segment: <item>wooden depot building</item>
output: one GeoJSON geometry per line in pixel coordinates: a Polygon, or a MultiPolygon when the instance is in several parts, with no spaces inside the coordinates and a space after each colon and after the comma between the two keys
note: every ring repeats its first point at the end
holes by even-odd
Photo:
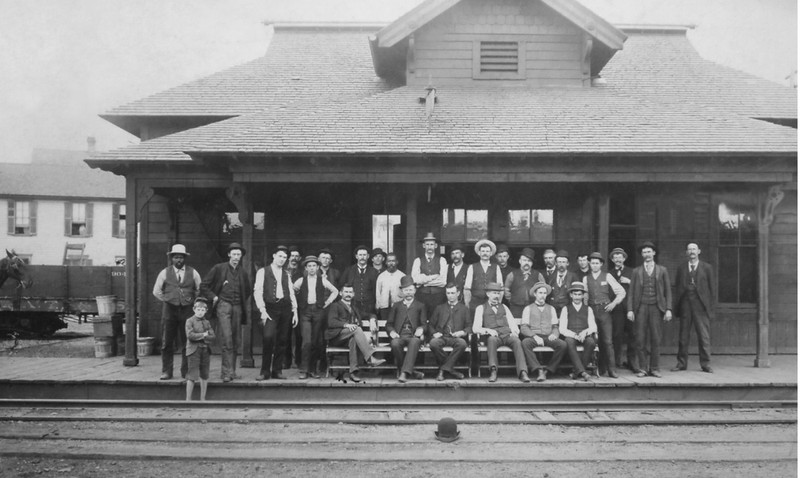
{"type": "MultiPolygon", "coordinates": [[[[632,267],[638,264],[636,246],[647,239],[658,244],[658,261],[674,275],[688,240],[696,240],[718,276],[719,299],[712,331],[714,353],[754,354],[757,366],[769,366],[769,353],[797,353],[797,91],[705,60],[692,47],[682,26],[613,26],[574,0],[427,0],[389,25],[341,24],[277,24],[265,56],[112,110],[101,117],[141,138],[141,144],[94,156],[88,164],[127,178],[127,321],[138,311],[141,335],[159,336],[160,306],[149,292],[173,242],[184,243],[192,254],[188,262],[202,273],[225,258],[226,245],[235,240],[245,244],[247,266],[260,266],[272,259],[267,250],[277,244],[297,245],[307,254],[329,246],[336,254],[334,268],[353,263],[352,248],[361,243],[398,252],[404,271],[419,252],[419,240],[429,230],[441,237],[445,254],[455,242],[470,245],[484,237],[510,245],[514,265],[522,247],[534,247],[539,269],[544,248],[566,249],[572,254],[624,247],[632,267]]],[[[244,331],[244,364],[252,364],[260,343],[259,322],[244,331]]],[[[665,326],[665,351],[677,348],[677,320],[665,326]]],[[[136,365],[134,338],[129,333],[126,365],[136,365]]]]}

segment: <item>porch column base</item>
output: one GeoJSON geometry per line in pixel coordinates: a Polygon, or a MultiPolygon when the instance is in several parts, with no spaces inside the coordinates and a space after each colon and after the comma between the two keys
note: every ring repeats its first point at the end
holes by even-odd
{"type": "Polygon", "coordinates": [[[123,360],[123,365],[129,367],[138,366],[139,362],[139,359],[135,357],[128,357],[126,356],[123,360]]]}
{"type": "Polygon", "coordinates": [[[771,367],[771,363],[768,357],[765,358],[757,357],[754,362],[754,367],[759,368],[769,368],[771,367]]]}

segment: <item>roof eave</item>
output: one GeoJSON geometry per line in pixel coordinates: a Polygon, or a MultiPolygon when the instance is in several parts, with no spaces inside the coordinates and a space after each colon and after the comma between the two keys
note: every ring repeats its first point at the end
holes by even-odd
{"type": "Polygon", "coordinates": [[[427,0],[416,7],[379,31],[376,35],[379,48],[388,48],[395,45],[438,16],[457,4],[461,0],[427,0]]]}
{"type": "Polygon", "coordinates": [[[604,44],[613,50],[621,50],[627,37],[622,31],[575,0],[540,0],[546,5],[604,44]]]}

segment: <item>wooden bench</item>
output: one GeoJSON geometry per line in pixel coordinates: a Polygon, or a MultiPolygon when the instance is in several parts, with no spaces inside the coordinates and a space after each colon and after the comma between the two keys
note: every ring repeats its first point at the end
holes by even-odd
{"type": "MultiPolygon", "coordinates": [[[[386,320],[366,319],[362,322],[362,329],[369,339],[374,349],[381,357],[388,359],[386,364],[376,367],[368,367],[373,370],[386,370],[397,371],[396,365],[387,363],[393,353],[390,346],[391,340],[386,329],[386,320]]],[[[349,348],[340,346],[329,346],[325,348],[328,361],[328,377],[332,372],[349,370],[349,348]],[[337,364],[334,359],[339,356],[343,356],[345,364],[337,364]]],[[[422,371],[438,371],[438,365],[425,365],[425,355],[432,352],[427,342],[420,349],[415,369],[422,371]]],[[[468,358],[465,365],[457,364],[455,368],[466,369],[467,375],[471,376],[470,362],[468,358]]],[[[452,351],[452,347],[446,345],[443,350],[448,353],[452,351]]],[[[470,348],[469,345],[465,351],[465,356],[469,358],[470,348]]],[[[407,346],[403,350],[407,352],[407,346]]]]}

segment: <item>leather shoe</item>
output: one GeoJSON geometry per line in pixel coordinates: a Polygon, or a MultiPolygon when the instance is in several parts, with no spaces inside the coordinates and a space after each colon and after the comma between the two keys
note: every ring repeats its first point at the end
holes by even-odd
{"type": "Polygon", "coordinates": [[[306,372],[299,372],[298,377],[299,379],[303,380],[308,378],[308,373],[306,372]]]}
{"type": "Polygon", "coordinates": [[[709,366],[704,366],[706,367],[702,367],[702,371],[708,373],[714,373],[713,369],[709,366]]]}
{"type": "Polygon", "coordinates": [[[660,378],[662,377],[661,373],[657,370],[654,370],[650,372],[650,375],[656,378],[660,378]]]}
{"type": "Polygon", "coordinates": [[[320,377],[320,375],[315,372],[308,372],[308,378],[315,379],[319,379],[320,377]]]}
{"type": "Polygon", "coordinates": [[[371,367],[377,367],[385,363],[387,361],[384,359],[375,359],[374,357],[370,357],[368,364],[371,367]]]}
{"type": "Polygon", "coordinates": [[[406,373],[405,372],[401,372],[398,378],[398,381],[401,383],[405,383],[408,381],[408,377],[406,373]]]}
{"type": "Polygon", "coordinates": [[[614,371],[615,370],[609,369],[607,373],[609,378],[614,378],[614,379],[618,378],[618,374],[614,371]]]}
{"type": "Polygon", "coordinates": [[[496,368],[492,368],[490,372],[490,375],[488,381],[491,382],[496,382],[498,377],[497,370],[496,368]]]}
{"type": "Polygon", "coordinates": [[[674,372],[685,371],[686,369],[685,367],[677,366],[677,365],[670,370],[672,372],[674,372]]]}
{"type": "Polygon", "coordinates": [[[161,377],[160,375],[160,380],[169,380],[173,378],[172,374],[164,373],[162,373],[161,377]]]}
{"type": "Polygon", "coordinates": [[[537,382],[544,382],[546,379],[546,369],[539,369],[537,378],[537,382]]]}
{"type": "Polygon", "coordinates": [[[227,376],[222,379],[223,382],[227,383],[232,381],[231,377],[227,376]]]}
{"type": "Polygon", "coordinates": [[[439,381],[443,381],[445,380],[444,373],[442,370],[440,370],[437,375],[436,380],[439,381]]]}
{"type": "Polygon", "coordinates": [[[271,376],[271,378],[280,380],[284,380],[285,378],[282,374],[281,372],[273,372],[271,376]]]}
{"type": "Polygon", "coordinates": [[[257,381],[261,381],[268,380],[269,378],[268,376],[262,375],[258,375],[255,380],[257,381]]]}
{"type": "Polygon", "coordinates": [[[580,375],[581,379],[586,382],[590,381],[590,375],[586,372],[582,372],[580,375]]]}
{"type": "Polygon", "coordinates": [[[351,372],[350,375],[351,381],[355,383],[359,383],[363,381],[362,380],[359,375],[355,372],[351,372]]]}
{"type": "Polygon", "coordinates": [[[420,371],[413,371],[413,373],[412,374],[414,379],[421,380],[425,378],[424,373],[420,371]]]}
{"type": "Polygon", "coordinates": [[[456,371],[448,371],[448,373],[458,380],[462,380],[466,377],[465,376],[463,373],[456,371]]]}
{"type": "Polygon", "coordinates": [[[647,375],[647,373],[645,371],[641,370],[639,371],[637,371],[635,375],[640,378],[648,376],[647,375]]]}
{"type": "Polygon", "coordinates": [[[519,377],[520,381],[524,383],[530,383],[531,380],[530,379],[528,375],[527,371],[524,370],[520,372],[519,377]]]}

